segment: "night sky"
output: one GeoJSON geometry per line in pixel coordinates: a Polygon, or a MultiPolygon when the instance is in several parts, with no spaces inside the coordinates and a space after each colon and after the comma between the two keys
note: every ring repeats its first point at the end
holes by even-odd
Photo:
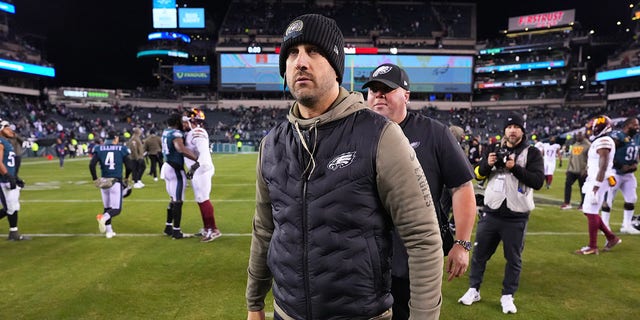
{"type": "MultiPolygon", "coordinates": [[[[140,60],[136,58],[137,49],[146,43],[148,33],[153,32],[151,10],[152,0],[113,0],[102,2],[79,0],[59,0],[53,1],[31,0],[13,1],[17,11],[13,22],[10,26],[12,31],[22,35],[42,51],[47,60],[55,66],[57,76],[51,81],[50,86],[74,86],[90,88],[134,88],[139,85],[146,86],[154,84],[151,74],[152,62],[148,59],[140,60]]],[[[627,0],[616,0],[605,3],[594,1],[572,1],[530,0],[528,1],[511,1],[507,4],[497,5],[488,1],[457,1],[461,2],[478,2],[477,15],[478,39],[497,38],[499,30],[507,28],[509,17],[560,10],[576,9],[576,20],[580,22],[585,30],[596,29],[599,34],[613,33],[620,29],[615,23],[620,20],[624,23],[629,23],[630,11],[627,0]]],[[[216,20],[219,24],[230,1],[178,0],[177,3],[189,3],[189,7],[204,7],[207,15],[220,17],[216,20]]]]}

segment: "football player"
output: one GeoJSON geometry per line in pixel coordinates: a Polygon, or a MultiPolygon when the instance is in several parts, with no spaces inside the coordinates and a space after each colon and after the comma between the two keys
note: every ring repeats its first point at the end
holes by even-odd
{"type": "Polygon", "coordinates": [[[0,121],[0,199],[3,208],[0,211],[0,219],[7,217],[9,225],[9,231],[8,240],[16,241],[25,240],[30,240],[30,237],[22,235],[18,232],[18,212],[20,209],[20,191],[24,186],[24,182],[17,177],[16,170],[15,151],[9,139],[15,135],[8,121],[0,121]]]}
{"type": "Polygon", "coordinates": [[[632,225],[632,220],[637,196],[636,192],[637,184],[635,173],[637,169],[640,144],[640,135],[637,134],[640,129],[640,123],[636,117],[629,117],[624,121],[622,130],[614,131],[611,135],[615,143],[616,149],[613,162],[613,167],[615,170],[615,175],[616,185],[607,193],[606,200],[601,213],[603,222],[609,227],[610,215],[613,201],[618,191],[621,191],[624,199],[623,212],[623,218],[620,233],[629,234],[640,234],[632,225]]]}
{"type": "Polygon", "coordinates": [[[167,121],[168,127],[162,132],[162,149],[164,160],[161,170],[161,178],[165,180],[166,190],[170,198],[170,202],[167,211],[167,216],[164,233],[174,239],[181,239],[186,237],[181,230],[182,207],[185,196],[186,180],[187,180],[184,168],[184,157],[194,161],[189,170],[191,174],[199,167],[198,158],[188,149],[184,145],[184,135],[182,131],[182,115],[179,113],[172,113],[167,121]]]}
{"type": "Polygon", "coordinates": [[[548,142],[543,143],[542,152],[544,160],[544,172],[545,176],[546,188],[549,189],[551,185],[556,167],[557,158],[561,158],[561,146],[555,141],[556,139],[553,135],[548,142]]]}
{"type": "MultiPolygon", "coordinates": [[[[205,127],[205,116],[204,111],[194,108],[184,114],[183,120],[183,130],[186,132],[185,137],[185,147],[197,156],[197,162],[201,165],[195,173],[189,172],[187,177],[191,179],[191,183],[195,199],[199,207],[204,227],[201,233],[201,242],[210,242],[221,236],[221,233],[216,226],[214,214],[214,208],[210,200],[212,178],[215,173],[215,168],[212,159],[209,147],[209,137],[205,127]]],[[[190,167],[196,162],[186,157],[184,160],[187,167],[190,167]]]]}
{"type": "Polygon", "coordinates": [[[129,148],[119,144],[119,136],[114,132],[110,132],[105,143],[96,145],[92,151],[93,155],[90,161],[89,167],[92,178],[98,188],[100,188],[103,204],[103,213],[96,216],[99,226],[100,233],[105,233],[106,238],[113,238],[116,234],[112,227],[112,218],[120,214],[122,209],[123,189],[122,181],[123,175],[123,165],[125,165],[125,159],[130,153],[129,148]],[[96,167],[99,162],[101,173],[101,179],[98,179],[96,167]]]}
{"type": "Polygon", "coordinates": [[[600,209],[604,200],[604,195],[612,185],[612,181],[608,178],[614,174],[613,167],[613,157],[615,153],[615,145],[613,140],[608,134],[612,129],[612,123],[609,117],[602,115],[594,118],[589,121],[586,126],[586,135],[592,143],[588,151],[587,170],[587,176],[582,190],[585,195],[583,207],[583,212],[588,220],[589,245],[575,251],[576,254],[585,255],[597,255],[599,251],[597,243],[598,230],[602,231],[605,235],[607,240],[604,247],[604,251],[608,251],[621,242],[622,240],[610,231],[610,229],[603,222],[599,214],[600,209]]]}

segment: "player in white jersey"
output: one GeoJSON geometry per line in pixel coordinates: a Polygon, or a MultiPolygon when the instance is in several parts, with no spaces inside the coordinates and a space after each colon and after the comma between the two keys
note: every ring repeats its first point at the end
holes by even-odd
{"type": "MultiPolygon", "coordinates": [[[[198,162],[201,166],[194,172],[188,172],[187,177],[191,179],[191,183],[195,199],[199,207],[204,226],[201,232],[201,242],[210,242],[221,236],[221,233],[216,226],[214,214],[214,208],[210,200],[210,194],[212,186],[212,178],[215,172],[215,168],[212,159],[209,147],[209,135],[204,127],[205,121],[205,116],[204,112],[194,107],[183,116],[183,129],[186,133],[185,138],[185,147],[194,153],[198,158],[198,162]]],[[[188,168],[195,162],[185,157],[185,163],[188,168]]]]}
{"type": "Polygon", "coordinates": [[[614,234],[611,231],[604,223],[599,214],[600,209],[604,201],[604,195],[615,183],[615,179],[609,178],[614,175],[613,164],[613,160],[615,152],[615,144],[612,138],[608,134],[612,129],[612,123],[609,117],[602,115],[596,117],[589,121],[586,127],[586,134],[592,142],[588,152],[587,169],[587,177],[582,190],[585,194],[585,198],[583,206],[583,212],[588,220],[588,226],[589,242],[588,246],[583,247],[574,253],[582,255],[598,254],[597,236],[599,230],[603,232],[607,239],[603,250],[608,251],[621,242],[622,240],[614,234]]]}
{"type": "Polygon", "coordinates": [[[556,167],[557,158],[561,157],[561,146],[555,142],[555,137],[551,137],[548,142],[543,143],[542,151],[544,162],[544,172],[545,176],[546,188],[549,189],[551,185],[556,167]]]}
{"type": "Polygon", "coordinates": [[[541,153],[544,157],[544,144],[543,142],[538,140],[535,137],[534,139],[535,143],[534,146],[540,150],[541,153]]]}

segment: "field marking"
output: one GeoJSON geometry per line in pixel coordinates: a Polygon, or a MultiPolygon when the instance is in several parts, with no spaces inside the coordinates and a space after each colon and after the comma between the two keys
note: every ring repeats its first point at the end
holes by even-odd
{"type": "MultiPolygon", "coordinates": [[[[19,201],[22,203],[84,203],[88,202],[95,203],[102,203],[102,199],[79,200],[81,199],[51,199],[47,200],[27,199],[19,201]]],[[[255,202],[255,199],[212,199],[211,201],[214,203],[225,202],[255,202]]],[[[168,199],[125,199],[124,202],[168,202],[168,199]]],[[[184,200],[184,202],[195,202],[195,200],[184,200]]]]}
{"type": "MultiPolygon", "coordinates": [[[[32,237],[105,237],[105,235],[100,233],[80,233],[76,234],[70,233],[62,233],[58,234],[23,234],[32,237]]],[[[168,238],[170,237],[161,233],[154,233],[150,234],[146,233],[141,234],[131,233],[116,233],[116,237],[157,237],[168,238]]],[[[221,237],[249,237],[252,235],[249,233],[239,234],[237,233],[224,233],[221,237]]]]}
{"type": "MultiPolygon", "coordinates": [[[[32,237],[104,237],[104,234],[96,233],[80,233],[76,234],[70,233],[61,233],[57,234],[23,234],[32,237]]],[[[587,232],[527,232],[526,235],[529,236],[570,236],[583,235],[587,234],[587,232]]],[[[117,237],[151,237],[170,238],[163,234],[159,233],[117,233],[117,237]]],[[[251,237],[251,233],[223,233],[222,237],[251,237]]]]}

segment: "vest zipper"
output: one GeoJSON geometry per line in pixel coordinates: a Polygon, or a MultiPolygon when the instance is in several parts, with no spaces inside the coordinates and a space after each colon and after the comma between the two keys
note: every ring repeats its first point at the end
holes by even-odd
{"type": "Polygon", "coordinates": [[[308,213],[306,200],[307,184],[308,179],[304,179],[302,193],[302,222],[303,258],[303,271],[304,287],[306,303],[306,307],[307,319],[312,319],[312,306],[310,298],[310,292],[308,260],[308,241],[307,226],[308,222],[307,215],[308,213]]]}

